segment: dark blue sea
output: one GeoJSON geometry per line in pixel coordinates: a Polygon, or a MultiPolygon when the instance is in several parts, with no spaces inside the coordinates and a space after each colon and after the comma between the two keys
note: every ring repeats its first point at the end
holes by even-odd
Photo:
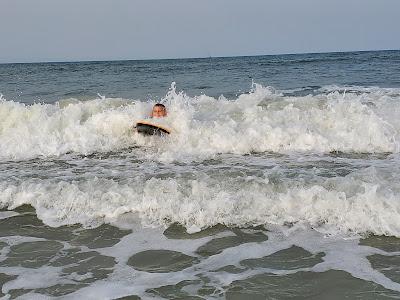
{"type": "Polygon", "coordinates": [[[366,299],[399,299],[400,292],[400,50],[363,52],[330,53],[168,60],[0,64],[0,297],[7,299],[366,299]],[[170,135],[144,136],[133,129],[137,121],[158,123],[172,131],[170,135]],[[149,119],[154,103],[164,103],[169,114],[163,119],[149,119]]]}

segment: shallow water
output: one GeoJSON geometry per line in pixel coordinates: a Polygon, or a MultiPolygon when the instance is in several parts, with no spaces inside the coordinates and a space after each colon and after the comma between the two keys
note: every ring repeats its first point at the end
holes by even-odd
{"type": "Polygon", "coordinates": [[[0,143],[0,270],[1,296],[7,299],[146,299],[150,298],[179,299],[303,299],[375,299],[400,298],[400,112],[399,51],[159,61],[0,65],[0,143]],[[168,105],[169,116],[164,120],[174,132],[169,137],[144,137],[134,132],[131,125],[145,117],[156,100],[168,105]]]}
{"type": "Polygon", "coordinates": [[[169,299],[200,299],[217,298],[236,299],[295,298],[336,299],[345,297],[363,299],[400,298],[400,282],[399,269],[400,239],[373,235],[367,238],[328,236],[305,228],[282,232],[280,227],[232,228],[218,225],[194,234],[188,234],[184,228],[174,223],[165,230],[136,227],[132,230],[124,230],[108,225],[102,225],[94,229],[84,229],[79,226],[62,226],[55,229],[45,225],[36,217],[32,208],[24,206],[16,210],[18,214],[1,220],[1,247],[2,259],[0,266],[3,296],[30,298],[45,295],[53,297],[103,299],[134,299],[133,294],[146,298],[156,296],[169,299]]]}

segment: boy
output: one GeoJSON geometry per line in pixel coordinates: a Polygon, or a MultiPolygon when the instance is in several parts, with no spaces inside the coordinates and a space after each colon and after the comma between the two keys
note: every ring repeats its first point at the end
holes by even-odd
{"type": "MultiPolygon", "coordinates": [[[[171,133],[170,129],[164,127],[157,124],[155,124],[150,121],[150,124],[148,121],[144,120],[145,121],[140,121],[135,124],[137,125],[132,128],[137,132],[147,135],[162,135],[171,133]]],[[[158,103],[153,106],[153,107],[152,111],[150,115],[150,118],[162,118],[167,116],[167,112],[166,107],[162,104],[158,103]]]]}
{"type": "Polygon", "coordinates": [[[167,116],[167,112],[166,107],[162,104],[158,103],[154,105],[151,113],[151,117],[154,118],[161,118],[167,116]]]}

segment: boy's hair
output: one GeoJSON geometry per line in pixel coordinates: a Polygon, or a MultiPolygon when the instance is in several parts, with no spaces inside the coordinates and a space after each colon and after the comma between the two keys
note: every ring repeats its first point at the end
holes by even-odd
{"type": "Polygon", "coordinates": [[[164,105],[160,103],[157,103],[153,106],[156,107],[162,107],[165,111],[166,109],[165,105],[164,105]]]}

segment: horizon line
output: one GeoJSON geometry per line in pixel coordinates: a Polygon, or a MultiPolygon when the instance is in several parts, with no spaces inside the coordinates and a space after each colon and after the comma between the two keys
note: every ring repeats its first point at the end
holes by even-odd
{"type": "Polygon", "coordinates": [[[334,51],[312,52],[301,52],[291,53],[269,54],[240,55],[213,56],[193,57],[181,57],[159,58],[149,58],[133,59],[129,58],[111,59],[77,60],[69,60],[61,61],[63,60],[58,60],[23,62],[0,62],[0,65],[15,64],[49,64],[53,63],[57,64],[68,63],[90,63],[111,62],[134,61],[151,61],[174,60],[204,59],[217,58],[217,59],[224,58],[230,58],[251,57],[274,56],[304,55],[311,54],[323,54],[346,53],[374,52],[396,51],[400,51],[400,49],[377,49],[373,50],[362,50],[340,51],[334,51]]]}

